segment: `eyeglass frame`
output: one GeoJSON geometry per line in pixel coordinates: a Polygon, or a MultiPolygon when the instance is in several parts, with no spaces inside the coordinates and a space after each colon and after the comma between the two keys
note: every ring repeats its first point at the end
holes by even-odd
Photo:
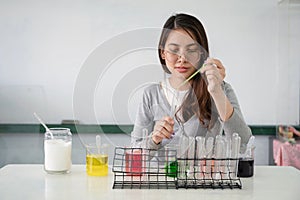
{"type": "Polygon", "coordinates": [[[201,56],[205,55],[204,54],[200,49],[195,50],[191,50],[195,52],[197,51],[199,54],[199,58],[196,60],[195,61],[191,59],[190,60],[188,55],[187,57],[187,52],[189,51],[186,51],[182,53],[178,53],[173,51],[169,49],[164,49],[164,50],[166,53],[166,57],[165,57],[169,62],[173,62],[177,61],[180,57],[184,56],[185,59],[189,62],[193,64],[195,64],[201,60],[201,56]],[[167,59],[169,53],[172,57],[175,57],[176,55],[176,60],[175,58],[173,59],[167,59]]]}

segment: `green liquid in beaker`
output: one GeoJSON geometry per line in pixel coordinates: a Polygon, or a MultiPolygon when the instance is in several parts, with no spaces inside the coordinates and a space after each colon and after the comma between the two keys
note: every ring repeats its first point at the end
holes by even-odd
{"type": "Polygon", "coordinates": [[[174,162],[166,163],[165,166],[165,171],[167,176],[172,177],[177,177],[178,167],[178,162],[176,161],[172,161],[174,162]]]}

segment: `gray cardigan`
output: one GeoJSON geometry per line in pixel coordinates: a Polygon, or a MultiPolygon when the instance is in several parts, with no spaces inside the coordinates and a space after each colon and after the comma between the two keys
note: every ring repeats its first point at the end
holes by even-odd
{"type": "Polygon", "coordinates": [[[131,134],[132,143],[137,144],[143,141],[147,148],[158,149],[171,142],[178,141],[184,130],[185,134],[189,136],[194,136],[214,137],[223,131],[227,134],[239,133],[241,140],[241,152],[245,149],[247,143],[252,134],[250,128],[246,124],[242,114],[240,108],[237,98],[230,84],[223,81],[222,87],[227,97],[231,103],[234,109],[233,113],[230,119],[223,123],[220,118],[216,110],[215,105],[213,105],[212,120],[213,126],[209,129],[201,125],[198,118],[195,115],[182,125],[181,125],[175,120],[174,128],[175,136],[171,139],[165,139],[158,145],[154,143],[151,137],[152,132],[156,121],[161,120],[163,117],[171,115],[171,106],[167,100],[160,84],[152,84],[145,88],[141,104],[139,106],[135,123],[134,128],[131,134]],[[147,139],[143,139],[143,129],[147,129],[149,136],[147,139]]]}

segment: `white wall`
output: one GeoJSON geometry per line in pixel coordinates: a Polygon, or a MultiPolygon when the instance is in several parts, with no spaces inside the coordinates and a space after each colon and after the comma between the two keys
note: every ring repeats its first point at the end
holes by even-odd
{"type": "Polygon", "coordinates": [[[155,48],[158,41],[159,29],[170,15],[175,12],[186,12],[195,15],[203,22],[208,34],[212,56],[221,59],[226,67],[227,75],[226,80],[232,84],[238,96],[247,124],[271,124],[284,122],[293,124],[299,122],[299,68],[300,58],[298,54],[299,50],[300,14],[299,1],[294,0],[292,4],[287,5],[286,0],[280,3],[276,0],[255,0],[249,1],[229,0],[225,1],[217,0],[187,0],[179,2],[168,0],[158,2],[125,0],[119,2],[107,0],[95,1],[75,0],[47,1],[24,1],[0,0],[0,123],[37,123],[31,112],[37,111],[47,123],[58,123],[63,119],[73,119],[73,102],[80,102],[74,106],[75,118],[84,123],[133,123],[136,102],[141,91],[140,84],[156,81],[162,78],[163,74],[159,66],[155,48]],[[90,75],[91,80],[81,79],[86,82],[78,84],[81,74],[90,75]],[[87,92],[73,98],[73,92],[82,91],[84,86],[87,92]],[[151,31],[139,33],[149,27],[151,31]],[[133,49],[139,45],[141,49],[133,49]],[[127,37],[132,43],[128,44],[127,37]],[[83,99],[87,98],[86,104],[83,99]]]}

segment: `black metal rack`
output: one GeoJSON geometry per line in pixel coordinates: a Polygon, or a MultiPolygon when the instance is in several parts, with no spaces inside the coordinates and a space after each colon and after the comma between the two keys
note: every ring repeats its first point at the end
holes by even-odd
{"type": "Polygon", "coordinates": [[[198,159],[184,159],[178,158],[178,172],[176,184],[178,188],[201,188],[205,189],[209,188],[214,189],[228,189],[226,188],[232,189],[236,188],[240,189],[242,188],[242,184],[239,177],[237,177],[238,163],[238,159],[233,159],[229,158],[223,159],[217,159],[213,158],[209,159],[208,158],[198,159]]]}
{"type": "Polygon", "coordinates": [[[237,177],[238,163],[238,159],[217,159],[213,158],[209,159],[205,158],[201,159],[195,159],[177,158],[177,151],[169,149],[167,153],[164,149],[160,150],[137,148],[116,147],[113,162],[114,182],[113,189],[171,189],[188,188],[219,189],[228,189],[242,188],[242,184],[239,177],[237,177]]]}

